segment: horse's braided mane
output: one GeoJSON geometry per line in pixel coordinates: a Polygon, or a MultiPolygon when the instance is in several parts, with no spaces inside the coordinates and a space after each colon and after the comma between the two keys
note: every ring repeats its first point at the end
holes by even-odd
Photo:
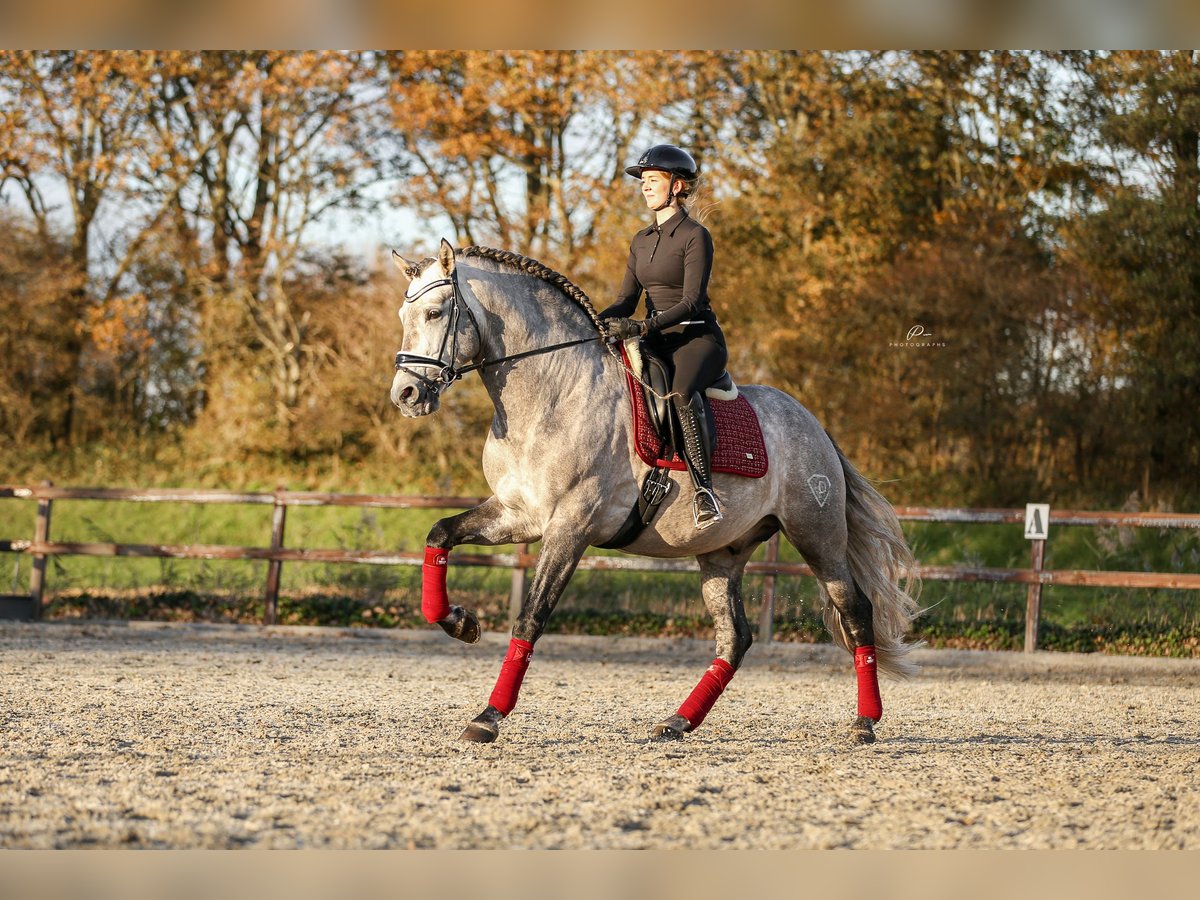
{"type": "MultiPolygon", "coordinates": [[[[582,290],[563,275],[535,260],[511,251],[473,245],[459,250],[459,255],[466,257],[477,257],[491,260],[504,264],[541,279],[557,287],[578,304],[587,314],[599,330],[600,319],[590,299],[582,290]]],[[[435,260],[431,258],[421,261],[409,275],[415,275],[435,260]]]]}
{"type": "MultiPolygon", "coordinates": [[[[475,245],[455,251],[457,255],[487,259],[498,262],[539,278],[557,287],[585,311],[598,331],[602,331],[599,316],[587,295],[566,277],[537,261],[514,252],[475,245]]],[[[620,365],[624,371],[658,399],[666,401],[667,397],[661,395],[625,362],[609,342],[604,343],[606,350],[620,365]]],[[[405,271],[410,278],[415,277],[437,260],[427,257],[418,263],[406,266],[405,271]]]]}
{"type": "Polygon", "coordinates": [[[535,260],[514,252],[487,247],[472,245],[461,250],[463,256],[488,259],[508,265],[535,276],[557,287],[578,304],[584,310],[595,325],[599,329],[599,317],[589,297],[581,289],[562,274],[535,260]]]}

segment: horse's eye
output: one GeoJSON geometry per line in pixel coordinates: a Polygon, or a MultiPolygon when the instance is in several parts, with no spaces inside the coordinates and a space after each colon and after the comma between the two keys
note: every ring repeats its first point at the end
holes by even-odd
{"type": "Polygon", "coordinates": [[[442,312],[440,308],[432,308],[426,311],[425,315],[426,321],[432,321],[442,317],[442,312]]]}

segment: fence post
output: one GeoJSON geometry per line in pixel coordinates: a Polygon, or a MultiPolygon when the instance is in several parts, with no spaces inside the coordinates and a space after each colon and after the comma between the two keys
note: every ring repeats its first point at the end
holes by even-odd
{"type": "MultiPolygon", "coordinates": [[[[758,631],[758,641],[765,643],[771,643],[773,636],[773,624],[775,600],[776,574],[771,573],[764,575],[762,597],[762,603],[758,631]]],[[[780,535],[777,531],[768,541],[766,547],[766,563],[771,564],[778,562],[779,557],[780,535]]]]}
{"type": "MultiPolygon", "coordinates": [[[[263,625],[277,625],[278,615],[278,598],[281,576],[282,560],[271,559],[268,564],[268,569],[265,596],[263,625]]],[[[272,521],[271,550],[283,549],[287,507],[282,496],[285,490],[283,486],[277,486],[275,493],[272,521]]]]}
{"type": "Polygon", "coordinates": [[[1029,585],[1027,595],[1027,605],[1025,625],[1025,635],[1024,650],[1027,654],[1037,651],[1040,622],[1040,613],[1042,586],[1040,576],[1043,570],[1045,539],[1033,539],[1032,544],[1032,567],[1038,580],[1029,585]]]}
{"type": "MultiPolygon", "coordinates": [[[[30,584],[31,608],[30,613],[33,620],[41,620],[46,574],[47,554],[35,554],[31,568],[30,584]]],[[[49,542],[52,502],[48,497],[38,501],[34,540],[36,544],[49,542]]],[[[41,487],[52,487],[52,481],[41,481],[41,487]]]]}
{"type": "Polygon", "coordinates": [[[509,610],[509,628],[514,625],[524,599],[527,571],[523,557],[528,554],[528,543],[522,543],[515,546],[516,560],[512,573],[509,610]]]}

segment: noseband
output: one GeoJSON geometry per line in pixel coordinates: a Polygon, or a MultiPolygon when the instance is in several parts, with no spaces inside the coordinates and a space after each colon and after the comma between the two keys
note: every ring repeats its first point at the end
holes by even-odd
{"type": "Polygon", "coordinates": [[[435,396],[468,373],[504,363],[587,343],[601,339],[601,335],[569,341],[460,367],[456,366],[458,342],[458,325],[464,308],[482,344],[482,333],[473,312],[463,296],[457,279],[457,266],[448,277],[427,284],[412,296],[405,294],[405,302],[413,302],[434,288],[452,286],[452,301],[447,330],[443,335],[436,357],[400,352],[395,356],[395,369],[412,376],[435,396]],[[432,378],[414,370],[414,367],[438,370],[432,378]],[[450,350],[449,361],[442,360],[448,344],[450,350]]]}

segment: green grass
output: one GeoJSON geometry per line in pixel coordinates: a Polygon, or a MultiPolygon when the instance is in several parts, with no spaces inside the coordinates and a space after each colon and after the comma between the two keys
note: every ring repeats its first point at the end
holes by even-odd
{"type": "MultiPolygon", "coordinates": [[[[51,614],[254,621],[260,619],[266,562],[55,557],[49,566],[48,589],[56,604],[51,614]]],[[[1110,650],[1198,655],[1196,637],[1200,632],[1200,594],[1194,591],[1067,587],[1043,589],[1042,645],[1050,649],[1110,650]]],[[[55,501],[51,537],[60,541],[268,546],[272,509],[264,505],[55,501]]],[[[584,633],[711,633],[695,573],[577,572],[556,613],[553,628],[584,633]]],[[[424,626],[419,616],[420,567],[287,563],[283,565],[281,615],[283,621],[357,625],[424,626]]],[[[920,598],[927,611],[918,622],[917,633],[936,645],[1019,648],[1023,641],[1026,589],[1025,585],[928,581],[920,598]]],[[[1047,547],[1046,568],[1179,572],[1200,572],[1200,534],[1184,529],[1053,528],[1047,547]]],[[[419,551],[432,522],[453,511],[296,507],[289,508],[285,545],[292,547],[419,551]]],[[[905,532],[922,564],[1028,568],[1030,546],[1015,526],[906,523],[905,532]]],[[[811,578],[777,578],[775,631],[781,639],[827,640],[816,614],[818,592],[811,578]]],[[[511,572],[459,566],[450,573],[455,600],[479,607],[488,627],[505,628],[511,572]]],[[[0,499],[0,538],[32,538],[36,505],[32,501],[0,499]]],[[[1,593],[27,590],[30,558],[15,553],[3,561],[1,593]]],[[[748,616],[757,623],[762,594],[762,577],[748,575],[743,586],[748,616]]],[[[797,562],[800,556],[784,541],[780,559],[797,562]]],[[[511,552],[512,548],[463,547],[460,552],[511,552]]]]}

